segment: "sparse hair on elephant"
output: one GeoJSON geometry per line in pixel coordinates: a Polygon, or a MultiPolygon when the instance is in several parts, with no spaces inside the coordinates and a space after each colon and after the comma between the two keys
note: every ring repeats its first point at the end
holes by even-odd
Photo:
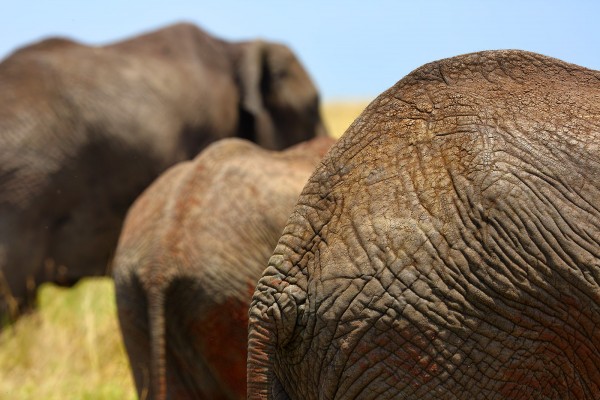
{"type": "Polygon", "coordinates": [[[302,188],[323,155],[333,143],[332,138],[317,138],[280,152],[267,151],[245,140],[227,139],[211,145],[192,161],[179,163],[160,176],[134,203],[127,215],[115,256],[114,273],[119,320],[137,389],[141,398],[246,399],[246,360],[248,307],[253,290],[272,252],[302,188]]]}
{"type": "Polygon", "coordinates": [[[600,72],[530,52],[507,50],[479,52],[433,62],[414,71],[373,101],[332,148],[307,183],[257,287],[249,310],[248,399],[443,399],[600,399],[600,72]]]}
{"type": "Polygon", "coordinates": [[[209,143],[227,137],[243,137],[269,149],[282,149],[313,137],[326,134],[320,115],[318,92],[304,68],[287,46],[262,40],[227,43],[190,24],[177,24],[127,40],[100,47],[87,46],[68,39],[52,38],[17,50],[0,64],[0,234],[0,322],[33,305],[37,286],[44,281],[70,285],[85,276],[101,275],[107,272],[126,210],[142,190],[165,169],[177,162],[192,158],[209,143]]]}

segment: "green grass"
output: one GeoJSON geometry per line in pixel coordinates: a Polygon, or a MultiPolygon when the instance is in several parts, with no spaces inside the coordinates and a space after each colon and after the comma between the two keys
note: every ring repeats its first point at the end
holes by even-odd
{"type": "MultiPolygon", "coordinates": [[[[135,399],[136,395],[118,326],[113,283],[109,278],[85,279],[71,289],[60,288],[49,284],[41,286],[38,299],[39,305],[37,310],[19,319],[17,323],[0,334],[0,400],[43,399],[47,400],[62,399],[108,399],[135,399]]],[[[366,106],[368,102],[336,102],[323,104],[323,112],[325,123],[333,136],[339,137],[366,106]]]]}

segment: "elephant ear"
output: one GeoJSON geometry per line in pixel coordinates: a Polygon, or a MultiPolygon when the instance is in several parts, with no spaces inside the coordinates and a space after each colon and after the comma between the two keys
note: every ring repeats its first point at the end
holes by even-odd
{"type": "Polygon", "coordinates": [[[267,88],[266,81],[268,79],[269,69],[267,65],[267,56],[270,46],[267,42],[257,40],[245,44],[238,69],[241,95],[242,123],[241,122],[242,137],[253,141],[266,148],[272,149],[276,149],[278,146],[274,124],[271,116],[265,102],[265,97],[267,88]]]}

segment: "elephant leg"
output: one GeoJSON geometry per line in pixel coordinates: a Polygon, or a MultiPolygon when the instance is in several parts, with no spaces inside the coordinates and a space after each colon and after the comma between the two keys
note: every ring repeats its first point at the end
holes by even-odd
{"type": "MultiPolygon", "coordinates": [[[[220,330],[219,320],[232,320],[231,310],[223,310],[214,306],[213,301],[203,288],[188,279],[178,279],[168,288],[165,300],[167,379],[168,392],[176,398],[187,398],[220,400],[245,398],[245,372],[242,376],[242,383],[222,374],[223,369],[237,376],[236,372],[239,366],[245,367],[245,339],[242,346],[238,344],[235,337],[230,334],[230,330],[220,330]],[[242,360],[233,360],[230,356],[229,352],[234,352],[242,360]]],[[[244,332],[242,336],[246,336],[246,322],[240,326],[244,332]]],[[[247,305],[243,308],[247,314],[247,305]]]]}
{"type": "Polygon", "coordinates": [[[51,264],[51,260],[44,260],[47,234],[42,230],[28,230],[21,227],[26,224],[20,224],[18,218],[3,218],[0,222],[0,326],[8,322],[12,322],[21,314],[35,306],[37,287],[43,281],[42,277],[45,268],[51,264]]]}
{"type": "Polygon", "coordinates": [[[116,293],[118,308],[118,316],[124,343],[128,356],[139,399],[149,398],[150,390],[150,362],[151,356],[146,295],[139,284],[135,279],[126,283],[116,282],[116,293]]]}
{"type": "Polygon", "coordinates": [[[20,287],[15,287],[15,282],[13,282],[12,275],[8,269],[8,258],[6,246],[0,246],[0,330],[5,325],[13,321],[19,313],[20,304],[18,296],[19,292],[26,293],[26,286],[20,287]]]}
{"type": "Polygon", "coordinates": [[[189,326],[190,328],[186,333],[188,343],[192,344],[196,356],[190,361],[196,364],[196,368],[207,369],[206,373],[195,376],[195,380],[205,386],[206,394],[212,399],[241,399],[246,397],[247,328],[248,320],[248,303],[231,296],[216,303],[208,302],[209,306],[203,308],[203,312],[195,317],[189,326]],[[199,381],[200,376],[206,377],[199,381]]]}

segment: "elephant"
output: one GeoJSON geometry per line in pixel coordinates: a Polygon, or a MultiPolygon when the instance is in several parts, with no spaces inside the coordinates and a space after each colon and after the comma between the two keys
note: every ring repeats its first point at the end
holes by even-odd
{"type": "Polygon", "coordinates": [[[265,150],[244,139],[225,139],[209,146],[193,160],[179,163],[162,174],[135,202],[127,214],[115,256],[113,273],[120,326],[139,396],[143,398],[246,399],[246,360],[248,308],[254,288],[276,244],[301,190],[319,161],[333,142],[333,138],[319,137],[279,152],[265,150]]]}
{"type": "Polygon", "coordinates": [[[489,50],[449,58],[422,65],[382,93],[365,109],[331,149],[307,183],[257,286],[250,306],[248,346],[248,399],[600,399],[600,72],[535,53],[519,50],[489,50]]]}
{"type": "Polygon", "coordinates": [[[137,196],[162,172],[175,163],[192,158],[209,143],[226,137],[242,137],[269,149],[278,150],[327,133],[320,115],[318,90],[300,62],[286,45],[262,40],[229,42],[214,37],[194,25],[179,23],[123,41],[97,47],[81,44],[70,39],[52,38],[17,50],[0,64],[0,282],[0,321],[34,306],[36,288],[45,281],[70,286],[84,276],[107,275],[125,213],[137,196]]]}

